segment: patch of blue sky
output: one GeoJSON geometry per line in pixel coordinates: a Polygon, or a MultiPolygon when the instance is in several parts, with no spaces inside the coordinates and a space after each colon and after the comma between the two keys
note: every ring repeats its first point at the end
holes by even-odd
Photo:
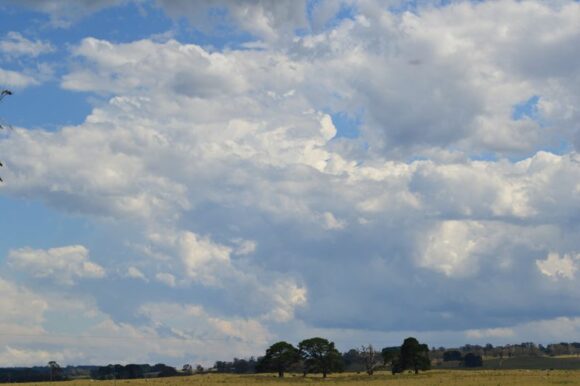
{"type": "Polygon", "coordinates": [[[497,153],[489,151],[485,151],[477,153],[469,154],[469,159],[473,161],[497,162],[499,158],[497,153]]]}
{"type": "MultiPolygon", "coordinates": [[[[544,118],[543,118],[538,109],[538,104],[540,100],[540,96],[534,94],[532,97],[513,106],[511,118],[514,120],[522,120],[529,119],[539,124],[541,128],[545,128],[549,125],[544,118]]],[[[574,150],[574,145],[570,140],[560,136],[559,138],[555,138],[547,145],[538,150],[546,151],[560,155],[568,153],[574,150]]],[[[518,161],[520,158],[516,158],[518,161]]]]}
{"type": "MultiPolygon", "coordinates": [[[[340,24],[344,19],[349,19],[353,20],[356,14],[356,10],[355,5],[345,3],[341,2],[337,12],[330,19],[326,21],[324,26],[319,26],[323,29],[329,29],[335,27],[340,24]]],[[[314,12],[316,8],[325,0],[311,0],[307,2],[306,13],[311,26],[314,24],[314,12]]],[[[298,36],[303,36],[307,35],[312,32],[311,29],[306,28],[296,31],[298,36]]]]}
{"type": "Polygon", "coordinates": [[[130,2],[113,7],[107,8],[83,17],[79,20],[71,20],[70,24],[64,27],[54,26],[49,15],[22,8],[9,7],[5,9],[1,7],[0,20],[5,31],[14,31],[19,32],[28,37],[33,37],[41,34],[44,40],[49,40],[52,44],[65,48],[78,44],[83,38],[92,37],[118,43],[125,43],[148,38],[157,38],[162,40],[166,38],[174,38],[183,43],[191,43],[221,49],[239,46],[243,43],[256,40],[251,34],[239,30],[229,19],[227,12],[224,8],[214,7],[208,11],[207,17],[210,22],[203,24],[212,27],[204,28],[198,28],[184,18],[173,19],[152,1],[130,2]],[[22,26],[27,26],[23,31],[22,26]]]}
{"type": "Polygon", "coordinates": [[[2,219],[0,223],[0,262],[6,257],[10,249],[28,247],[43,249],[88,242],[87,236],[91,234],[90,230],[91,226],[87,221],[80,217],[68,215],[55,211],[36,201],[12,198],[0,194],[0,215],[2,219]]]}
{"type": "Polygon", "coordinates": [[[109,40],[117,43],[133,41],[149,36],[163,33],[171,29],[173,22],[160,10],[145,3],[138,5],[130,2],[126,4],[111,8],[107,8],[82,18],[82,22],[74,20],[67,26],[55,26],[48,15],[28,10],[24,8],[10,8],[9,13],[3,13],[0,18],[4,31],[14,31],[19,32],[28,37],[33,37],[41,33],[44,40],[48,40],[53,44],[65,48],[69,45],[76,45],[85,37],[92,37],[109,40]],[[22,26],[27,26],[23,31],[22,26]]]}
{"type": "Polygon", "coordinates": [[[38,63],[43,63],[51,68],[52,74],[40,84],[14,90],[14,95],[6,99],[0,107],[0,116],[3,124],[31,128],[40,128],[51,131],[58,130],[61,126],[81,124],[93,108],[89,100],[92,94],[88,93],[65,90],[60,87],[60,79],[68,70],[70,50],[88,36],[118,43],[126,43],[146,38],[157,38],[161,40],[173,38],[183,43],[193,43],[210,50],[218,50],[240,48],[245,43],[257,40],[249,34],[238,30],[227,22],[227,15],[221,14],[219,9],[214,9],[209,17],[224,20],[213,31],[202,31],[192,27],[185,19],[173,20],[151,2],[137,4],[131,3],[117,7],[105,9],[85,17],[80,22],[72,23],[65,28],[52,25],[49,16],[21,8],[11,8],[5,12],[0,12],[0,20],[6,32],[11,31],[17,32],[32,41],[41,33],[43,42],[48,42],[54,47],[54,51],[35,58],[12,58],[8,56],[3,57],[0,66],[5,70],[34,72],[38,63]]]}
{"type": "Polygon", "coordinates": [[[563,139],[554,139],[551,145],[545,146],[538,148],[525,152],[516,154],[512,154],[501,157],[497,157],[498,161],[501,158],[505,159],[513,163],[516,163],[527,159],[532,157],[540,152],[545,152],[550,153],[561,156],[567,154],[574,151],[574,145],[570,141],[563,139]]]}
{"type": "MultiPolygon", "coordinates": [[[[424,5],[424,1],[410,0],[402,1],[397,4],[393,6],[389,7],[389,10],[394,13],[400,13],[409,12],[416,13],[421,6],[424,5]]],[[[440,0],[439,1],[429,2],[430,5],[441,6],[447,5],[450,1],[440,0]]]]}
{"type": "Polygon", "coordinates": [[[130,3],[124,6],[107,9],[85,17],[82,23],[73,23],[65,28],[52,26],[49,16],[27,10],[23,8],[11,8],[8,13],[0,12],[0,20],[6,32],[11,31],[17,32],[32,41],[41,33],[43,42],[48,42],[53,46],[54,51],[35,58],[22,57],[17,59],[4,57],[1,64],[2,68],[15,71],[34,72],[37,62],[50,67],[52,74],[48,75],[49,80],[41,81],[41,85],[32,85],[26,88],[14,90],[14,95],[6,99],[0,107],[0,116],[7,125],[44,129],[52,131],[66,125],[81,124],[93,108],[87,100],[90,94],[65,90],[60,87],[60,78],[67,71],[69,50],[88,36],[116,42],[127,42],[165,32],[171,28],[172,22],[159,10],[149,9],[144,11],[135,4],[130,3]]]}
{"type": "Polygon", "coordinates": [[[106,40],[116,43],[125,43],[164,34],[169,31],[174,27],[173,21],[164,14],[161,10],[144,3],[139,6],[133,3],[129,3],[123,6],[105,9],[88,17],[81,23],[74,24],[66,30],[59,31],[64,34],[63,38],[69,37],[74,41],[79,41],[83,38],[88,36],[106,40]]]}
{"type": "MultiPolygon", "coordinates": [[[[390,7],[389,10],[394,13],[401,13],[408,12],[417,13],[421,8],[428,7],[445,7],[453,4],[458,2],[458,0],[406,0],[399,2],[399,4],[390,7]]],[[[483,2],[487,0],[471,0],[470,2],[475,4],[483,2]]]]}
{"type": "Polygon", "coordinates": [[[246,49],[246,44],[260,40],[249,33],[235,28],[230,24],[223,23],[218,27],[209,31],[192,27],[188,20],[183,19],[175,20],[175,27],[173,31],[173,38],[181,43],[198,45],[209,51],[221,51],[239,49],[246,49]]]}
{"type": "Polygon", "coordinates": [[[47,16],[42,14],[28,11],[26,9],[0,5],[0,22],[2,26],[0,37],[1,37],[10,31],[16,31],[28,36],[33,35],[39,35],[40,30],[44,30],[49,19],[47,16]]]}
{"type": "Polygon", "coordinates": [[[362,121],[361,115],[351,115],[344,112],[339,112],[337,113],[332,113],[331,116],[334,125],[337,131],[335,138],[360,138],[360,128],[362,121]]]}
{"type": "Polygon", "coordinates": [[[30,129],[41,129],[49,131],[55,131],[66,125],[76,125],[82,123],[92,110],[92,106],[88,101],[90,93],[68,91],[61,88],[58,82],[52,81],[38,86],[34,86],[19,90],[15,90],[13,95],[4,99],[0,105],[0,118],[5,125],[15,127],[24,127],[30,129]]]}
{"type": "Polygon", "coordinates": [[[575,151],[575,147],[573,143],[567,139],[563,138],[560,138],[556,140],[554,145],[550,147],[548,147],[544,150],[558,155],[562,155],[570,153],[574,151],[575,151]]]}
{"type": "Polygon", "coordinates": [[[528,118],[540,123],[540,118],[537,107],[540,97],[535,95],[524,101],[523,101],[513,106],[512,115],[512,120],[520,120],[528,118]]]}
{"type": "MultiPolygon", "coordinates": [[[[206,20],[201,24],[197,25],[184,16],[179,18],[173,19],[166,16],[160,8],[156,7],[150,3],[144,3],[149,5],[146,12],[148,14],[154,14],[158,17],[170,22],[171,26],[166,31],[166,36],[174,39],[182,43],[198,45],[209,51],[220,51],[238,49],[246,49],[245,44],[259,40],[258,37],[254,36],[250,33],[239,29],[231,19],[228,10],[223,7],[213,7],[209,8],[205,16],[206,20]]],[[[156,36],[164,36],[161,32],[156,36]]]]}
{"type": "Polygon", "coordinates": [[[342,4],[338,12],[333,19],[331,19],[330,23],[337,23],[345,19],[354,19],[356,15],[356,10],[354,5],[342,4]]]}
{"type": "Polygon", "coordinates": [[[310,21],[311,20],[312,20],[314,9],[320,5],[324,0],[308,0],[306,4],[306,13],[310,21]]]}

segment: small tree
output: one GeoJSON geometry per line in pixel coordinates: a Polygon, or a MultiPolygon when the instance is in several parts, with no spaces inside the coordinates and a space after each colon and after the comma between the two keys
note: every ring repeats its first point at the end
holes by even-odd
{"type": "Polygon", "coordinates": [[[443,360],[444,362],[451,361],[461,361],[462,359],[462,355],[460,351],[456,350],[451,350],[449,351],[445,351],[443,355],[443,360]]]}
{"type": "Polygon", "coordinates": [[[348,371],[353,370],[359,371],[359,365],[363,365],[363,360],[362,360],[360,351],[357,349],[350,349],[350,350],[342,354],[342,360],[344,368],[348,371]]]}
{"type": "Polygon", "coordinates": [[[377,351],[373,347],[370,343],[368,346],[361,346],[360,354],[363,359],[366,371],[369,376],[373,374],[375,369],[379,363],[379,355],[377,351]]]}
{"type": "Polygon", "coordinates": [[[420,344],[417,339],[410,337],[406,339],[400,349],[400,355],[398,359],[393,362],[392,371],[393,373],[402,372],[408,369],[414,370],[415,374],[418,374],[419,370],[426,370],[430,369],[429,349],[426,344],[420,344]]]}
{"type": "Polygon", "coordinates": [[[483,361],[481,356],[473,353],[467,353],[463,359],[463,363],[465,367],[482,367],[483,365],[483,361]]]}
{"type": "Polygon", "coordinates": [[[260,358],[258,365],[259,371],[276,371],[281,379],[284,375],[284,374],[288,368],[297,362],[300,358],[298,350],[292,344],[282,341],[275,343],[267,349],[264,357],[260,358]]]}
{"type": "Polygon", "coordinates": [[[184,364],[182,368],[182,372],[187,375],[189,375],[193,374],[193,366],[192,368],[191,364],[184,364]]]}
{"type": "Polygon", "coordinates": [[[51,361],[47,363],[50,370],[50,380],[52,381],[56,380],[60,376],[61,366],[55,361],[51,361]]]}
{"type": "Polygon", "coordinates": [[[298,347],[300,355],[304,363],[304,376],[307,372],[312,371],[320,372],[323,374],[323,378],[326,378],[329,372],[340,369],[342,362],[341,355],[335,347],[334,342],[330,342],[326,339],[318,337],[307,339],[299,343],[298,347]]]}

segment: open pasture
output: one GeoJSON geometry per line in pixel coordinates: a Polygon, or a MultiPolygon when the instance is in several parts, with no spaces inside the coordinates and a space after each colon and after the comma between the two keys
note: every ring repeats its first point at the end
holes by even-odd
{"type": "MultiPolygon", "coordinates": [[[[417,375],[411,374],[401,374],[394,376],[389,373],[378,373],[370,377],[365,374],[359,374],[347,373],[330,375],[326,380],[314,375],[304,378],[299,375],[288,374],[285,379],[279,379],[273,375],[230,375],[210,374],[182,377],[130,380],[104,381],[79,380],[50,384],[50,386],[58,385],[67,386],[198,386],[209,386],[238,385],[242,386],[311,385],[325,385],[334,384],[342,386],[358,385],[385,386],[517,386],[580,385],[580,371],[568,370],[557,370],[553,371],[539,370],[460,371],[434,370],[417,375]]],[[[48,382],[34,385],[43,386],[49,386],[48,382]]]]}

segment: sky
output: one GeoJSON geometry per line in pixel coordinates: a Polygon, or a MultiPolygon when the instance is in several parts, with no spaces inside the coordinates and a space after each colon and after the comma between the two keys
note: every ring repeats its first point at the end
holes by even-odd
{"type": "Polygon", "coordinates": [[[580,339],[580,154],[580,3],[576,1],[224,0],[4,0],[0,5],[0,87],[14,91],[0,102],[0,177],[0,366],[42,365],[53,359],[63,365],[125,363],[203,364],[260,354],[278,339],[295,343],[317,335],[333,340],[341,351],[371,343],[376,347],[399,345],[409,335],[431,346],[573,341],[580,339]]]}

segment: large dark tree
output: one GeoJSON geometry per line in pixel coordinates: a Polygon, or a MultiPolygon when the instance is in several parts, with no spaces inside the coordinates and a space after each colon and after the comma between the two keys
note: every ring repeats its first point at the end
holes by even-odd
{"type": "Polygon", "coordinates": [[[342,359],[340,354],[335,347],[334,342],[330,342],[326,339],[318,337],[307,339],[299,343],[298,347],[300,355],[304,363],[304,375],[308,372],[322,372],[324,379],[329,372],[339,370],[342,364],[342,359]]]}
{"type": "Polygon", "coordinates": [[[385,366],[390,365],[392,366],[393,361],[397,360],[400,354],[400,347],[396,346],[397,347],[386,347],[381,350],[381,356],[383,360],[383,363],[385,366]]]}
{"type": "Polygon", "coordinates": [[[291,344],[283,341],[275,343],[267,349],[264,357],[260,358],[258,365],[259,371],[273,371],[277,372],[279,377],[282,378],[289,367],[298,362],[300,358],[298,349],[291,344]]]}
{"type": "Polygon", "coordinates": [[[392,373],[402,372],[406,370],[413,370],[417,375],[420,370],[426,370],[430,369],[429,349],[426,344],[420,344],[417,339],[410,337],[406,339],[400,349],[400,355],[398,359],[393,362],[392,369],[392,373]]]}

